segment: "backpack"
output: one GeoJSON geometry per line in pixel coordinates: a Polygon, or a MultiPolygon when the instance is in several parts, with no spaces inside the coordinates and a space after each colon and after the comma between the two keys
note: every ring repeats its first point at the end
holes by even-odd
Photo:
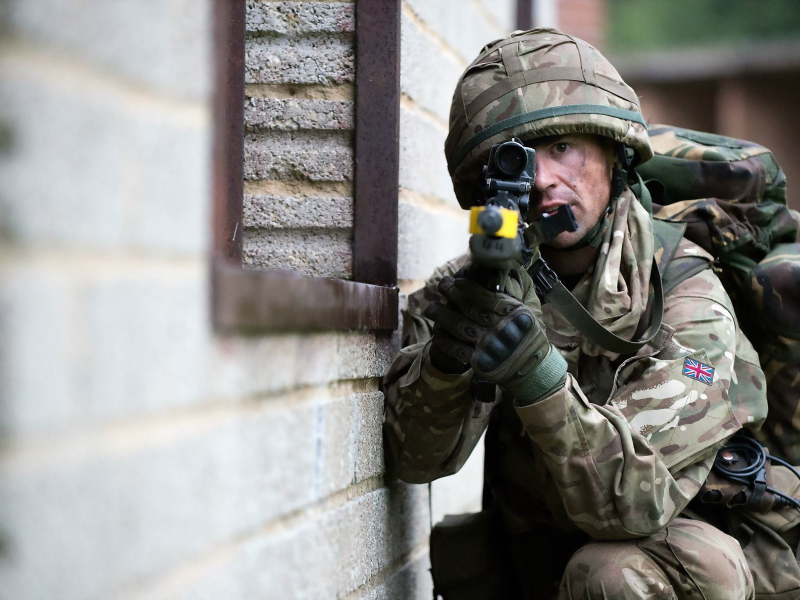
{"type": "MultiPolygon", "coordinates": [[[[756,349],[767,380],[768,416],[757,436],[772,454],[794,464],[800,464],[800,246],[797,242],[800,215],[786,206],[786,180],[783,172],[768,148],[747,141],[663,125],[652,125],[649,131],[655,157],[636,168],[637,179],[643,180],[651,198],[655,230],[660,223],[680,226],[684,236],[715,256],[714,268],[731,298],[741,328],[756,349]]],[[[701,258],[694,263],[682,259],[681,264],[668,267],[663,276],[664,293],[708,265],[701,258]]]]}
{"type": "MultiPolygon", "coordinates": [[[[711,473],[693,502],[686,510],[686,515],[712,523],[739,541],[753,576],[756,598],[784,599],[797,598],[800,591],[797,541],[800,516],[794,506],[777,508],[763,491],[780,491],[797,500],[800,486],[790,465],[800,464],[800,246],[797,242],[800,215],[786,206],[786,179],[770,150],[751,142],[657,124],[649,129],[655,157],[636,169],[636,187],[645,203],[650,199],[656,245],[668,252],[675,244],[675,236],[681,234],[707,251],[715,258],[712,266],[732,300],[739,325],[756,350],[767,381],[768,416],[755,437],[774,455],[767,462],[751,484],[717,472],[717,463],[726,449],[740,455],[743,449],[729,445],[720,450],[711,473]]],[[[682,281],[709,266],[706,258],[682,257],[665,263],[661,282],[664,294],[682,281]]]]}

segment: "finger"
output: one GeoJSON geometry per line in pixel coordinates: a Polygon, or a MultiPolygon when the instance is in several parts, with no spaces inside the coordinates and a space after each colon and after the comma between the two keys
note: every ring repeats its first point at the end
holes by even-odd
{"type": "Polygon", "coordinates": [[[502,365],[517,349],[533,326],[533,319],[529,314],[523,313],[507,323],[480,348],[475,357],[475,365],[478,372],[488,373],[493,371],[502,365]]]}
{"type": "Polygon", "coordinates": [[[507,295],[482,288],[472,281],[465,279],[444,278],[439,285],[439,291],[449,301],[472,320],[484,326],[489,325],[497,321],[496,317],[508,315],[520,306],[520,302],[507,295]]]}
{"type": "Polygon", "coordinates": [[[441,328],[437,327],[434,330],[434,335],[431,343],[442,353],[464,364],[468,364],[472,355],[474,348],[459,340],[441,328]]]}
{"type": "Polygon", "coordinates": [[[507,325],[497,332],[496,337],[504,344],[509,347],[515,347],[522,341],[524,334],[518,326],[512,321],[507,324],[507,325]]]}
{"type": "Polygon", "coordinates": [[[470,320],[462,314],[439,302],[433,302],[427,306],[424,315],[459,340],[474,344],[482,332],[482,328],[476,323],[470,320]]]}
{"type": "Polygon", "coordinates": [[[519,345],[525,335],[532,327],[533,321],[530,315],[526,314],[520,314],[510,322],[497,333],[497,337],[505,344],[514,348],[519,345]]]}
{"type": "Polygon", "coordinates": [[[489,325],[494,321],[490,311],[482,307],[487,304],[495,305],[492,300],[484,298],[488,291],[481,288],[472,282],[462,279],[455,279],[451,277],[445,277],[438,283],[438,290],[451,304],[473,320],[484,325],[489,325]],[[468,285],[457,285],[457,282],[464,282],[468,285]]]}
{"type": "Polygon", "coordinates": [[[487,373],[493,371],[509,358],[515,349],[505,344],[497,337],[492,337],[487,342],[476,355],[476,366],[478,370],[487,373]]]}

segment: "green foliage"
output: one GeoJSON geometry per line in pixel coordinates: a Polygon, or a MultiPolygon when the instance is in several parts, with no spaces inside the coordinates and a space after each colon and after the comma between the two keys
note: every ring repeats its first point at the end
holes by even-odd
{"type": "Polygon", "coordinates": [[[692,46],[730,45],[743,41],[800,38],[800,0],[607,0],[608,20],[607,46],[612,54],[620,54],[692,46]]]}

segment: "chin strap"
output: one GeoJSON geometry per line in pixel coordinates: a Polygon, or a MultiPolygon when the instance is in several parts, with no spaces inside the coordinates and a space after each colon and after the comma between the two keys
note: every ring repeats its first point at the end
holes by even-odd
{"type": "Polygon", "coordinates": [[[632,150],[623,144],[619,144],[617,160],[612,173],[612,183],[609,203],[595,224],[580,240],[569,246],[561,248],[548,246],[548,251],[561,252],[572,251],[589,246],[596,248],[600,245],[605,236],[609,224],[609,218],[615,209],[617,200],[624,190],[629,170],[632,164],[634,155],[632,150]]]}

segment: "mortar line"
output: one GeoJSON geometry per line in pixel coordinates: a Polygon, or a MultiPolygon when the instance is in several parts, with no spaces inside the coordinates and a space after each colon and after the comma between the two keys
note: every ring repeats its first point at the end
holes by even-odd
{"type": "Polygon", "coordinates": [[[58,431],[6,434],[0,449],[0,469],[47,469],[56,461],[60,464],[87,461],[114,453],[126,455],[217,426],[233,419],[253,413],[267,414],[284,410],[334,402],[351,395],[378,392],[379,377],[372,377],[331,382],[295,388],[289,391],[275,391],[265,395],[246,396],[238,401],[217,400],[190,407],[177,407],[151,415],[144,415],[121,421],[111,421],[86,429],[77,430],[70,428],[58,431]],[[325,394],[321,401],[319,394],[325,394]]]}
{"type": "Polygon", "coordinates": [[[297,2],[326,3],[330,2],[337,3],[355,3],[356,0],[255,0],[256,2],[263,3],[270,3],[297,2]]]}
{"type": "Polygon", "coordinates": [[[446,212],[453,216],[461,218],[466,218],[467,212],[441,197],[401,187],[399,190],[399,202],[428,209],[439,212],[446,212]]]}
{"type": "Polygon", "coordinates": [[[292,197],[296,196],[305,197],[346,198],[352,198],[354,194],[354,186],[352,182],[314,181],[302,181],[256,179],[244,181],[244,195],[272,195],[292,197]]]}
{"type": "Polygon", "coordinates": [[[113,273],[117,280],[140,270],[158,275],[180,271],[188,273],[207,267],[207,260],[205,256],[191,257],[169,256],[159,256],[127,251],[112,251],[102,255],[95,251],[88,251],[84,249],[51,247],[34,249],[6,244],[0,247],[0,268],[9,271],[17,268],[28,269],[38,267],[47,267],[58,268],[60,277],[72,275],[71,270],[78,275],[74,280],[78,285],[106,272],[113,273]]]}
{"type": "Polygon", "coordinates": [[[284,514],[265,522],[259,529],[258,535],[267,536],[276,536],[313,520],[325,514],[333,512],[352,501],[382,489],[387,489],[384,479],[384,475],[380,474],[363,480],[337,491],[306,506],[284,514]]]}
{"type": "Polygon", "coordinates": [[[444,119],[430,109],[423,106],[408,94],[402,92],[401,97],[401,108],[427,121],[446,134],[449,132],[449,125],[444,119]]]}
{"type": "Polygon", "coordinates": [[[354,101],[355,95],[355,84],[333,84],[329,85],[319,84],[274,84],[246,83],[245,88],[245,94],[248,98],[259,99],[288,99],[307,100],[354,101]]]}
{"type": "Polygon", "coordinates": [[[318,517],[341,508],[351,501],[385,487],[382,475],[372,477],[322,498],[311,504],[268,521],[264,524],[228,538],[211,549],[184,560],[173,566],[166,572],[159,573],[127,584],[128,589],[115,596],[118,600],[134,600],[141,597],[169,597],[195,582],[216,565],[235,560],[237,552],[245,546],[262,538],[279,534],[294,527],[300,526],[318,517]]]}
{"type": "Polygon", "coordinates": [[[337,40],[346,44],[349,42],[354,42],[356,33],[355,30],[351,31],[337,30],[338,31],[324,30],[315,30],[303,29],[291,31],[281,31],[273,29],[260,30],[246,29],[245,34],[245,42],[253,40],[265,40],[269,42],[276,40],[311,41],[319,40],[325,38],[337,40]]]}
{"type": "Polygon", "coordinates": [[[363,584],[342,598],[340,600],[359,600],[364,597],[367,593],[388,582],[391,576],[399,572],[407,566],[409,566],[417,560],[428,553],[429,549],[429,538],[427,535],[422,542],[421,542],[410,551],[394,559],[383,569],[371,577],[363,584]]]}
{"type": "Polygon", "coordinates": [[[270,142],[282,140],[288,141],[294,144],[304,141],[312,141],[310,142],[345,140],[351,147],[355,129],[268,129],[257,131],[245,131],[245,150],[250,145],[264,141],[270,142]]]}
{"type": "MultiPolygon", "coordinates": [[[[482,3],[477,0],[469,0],[470,4],[472,4],[474,8],[483,14],[484,18],[492,22],[492,23],[498,31],[498,35],[506,35],[512,31],[506,31],[505,28],[491,11],[488,10],[482,3]]],[[[486,40],[487,43],[492,40],[486,40]]]]}
{"type": "Polygon", "coordinates": [[[161,112],[169,115],[177,122],[202,126],[209,126],[211,117],[210,100],[204,101],[166,94],[154,90],[145,83],[125,78],[112,69],[101,67],[85,61],[76,55],[67,55],[63,52],[52,49],[43,49],[18,38],[7,38],[0,43],[0,61],[11,65],[15,62],[24,67],[26,75],[32,72],[46,76],[48,84],[58,83],[67,88],[80,88],[83,94],[87,84],[120,96],[134,106],[161,112]]]}

